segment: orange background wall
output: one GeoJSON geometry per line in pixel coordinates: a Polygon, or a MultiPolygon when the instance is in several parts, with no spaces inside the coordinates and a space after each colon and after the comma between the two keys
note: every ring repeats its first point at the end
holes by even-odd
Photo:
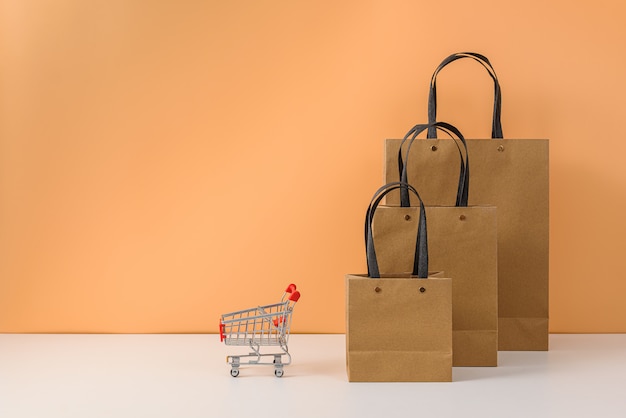
{"type": "MultiPolygon", "coordinates": [[[[383,139],[402,136],[413,124],[426,121],[427,85],[435,66],[450,53],[469,50],[489,56],[503,85],[503,129],[507,138],[549,138],[551,150],[551,256],[550,311],[552,332],[625,332],[626,143],[623,123],[626,116],[626,6],[622,0],[585,2],[533,0],[518,2],[488,1],[298,1],[1,0],[0,35],[0,332],[216,332],[219,313],[276,301],[287,283],[296,282],[303,295],[293,320],[295,332],[344,332],[344,273],[365,272],[362,226],[367,201],[382,182],[383,139]]],[[[489,136],[492,83],[482,67],[465,59],[448,67],[439,77],[439,118],[457,125],[468,138],[489,136]]]]}

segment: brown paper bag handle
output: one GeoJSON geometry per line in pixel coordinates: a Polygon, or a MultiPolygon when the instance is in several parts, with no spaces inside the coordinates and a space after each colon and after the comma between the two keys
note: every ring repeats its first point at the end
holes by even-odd
{"type": "Polygon", "coordinates": [[[365,225],[365,239],[368,274],[369,278],[380,278],[380,273],[375,250],[373,239],[372,225],[375,212],[383,198],[390,192],[397,189],[408,189],[416,195],[420,203],[420,213],[412,276],[413,275],[424,279],[428,277],[428,249],[427,238],[426,215],[423,202],[419,194],[415,188],[407,183],[403,182],[393,182],[385,185],[378,189],[374,195],[366,212],[365,225]]]}
{"type": "MultiPolygon", "coordinates": [[[[398,153],[398,164],[400,177],[400,181],[408,184],[408,176],[407,172],[409,152],[413,142],[420,133],[427,129],[433,128],[444,131],[454,140],[453,134],[462,142],[465,153],[463,153],[457,141],[454,141],[459,151],[460,159],[460,169],[456,201],[455,206],[465,207],[468,205],[469,173],[469,163],[467,145],[465,139],[459,130],[451,124],[444,122],[436,122],[431,124],[420,124],[416,125],[406,134],[401,143],[398,153]],[[405,157],[404,159],[402,151],[404,143],[409,140],[405,157]]],[[[406,207],[410,206],[410,202],[408,189],[404,188],[400,190],[401,196],[401,206],[406,207]]]]}
{"type": "MultiPolygon", "coordinates": [[[[503,138],[501,119],[501,89],[494,68],[486,57],[480,54],[471,52],[461,52],[450,55],[441,62],[434,72],[431,79],[428,103],[428,119],[429,123],[434,123],[437,119],[437,105],[436,78],[439,72],[447,65],[456,60],[464,58],[470,58],[480,63],[488,72],[494,83],[494,103],[492,125],[492,138],[497,139],[503,138]]],[[[432,126],[428,131],[427,138],[437,138],[437,130],[432,126]]]]}

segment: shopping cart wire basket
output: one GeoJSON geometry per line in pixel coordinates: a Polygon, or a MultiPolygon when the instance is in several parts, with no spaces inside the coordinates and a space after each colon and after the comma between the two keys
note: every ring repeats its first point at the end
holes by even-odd
{"type": "Polygon", "coordinates": [[[288,341],[293,309],[300,296],[300,292],[296,290],[296,284],[290,284],[286,289],[279,303],[233,312],[221,315],[220,324],[220,339],[225,345],[250,347],[252,352],[245,355],[227,355],[227,361],[231,368],[230,374],[236,378],[239,374],[239,368],[241,364],[252,365],[274,365],[274,372],[277,377],[283,377],[283,366],[291,364],[291,356],[288,350],[288,341]],[[266,353],[261,353],[261,346],[275,346],[280,348],[282,352],[266,353]]]}

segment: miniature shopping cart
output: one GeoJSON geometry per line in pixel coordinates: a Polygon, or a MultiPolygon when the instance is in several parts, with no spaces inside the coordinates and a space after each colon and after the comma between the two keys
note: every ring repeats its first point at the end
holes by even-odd
{"type": "Polygon", "coordinates": [[[226,345],[239,346],[248,346],[253,351],[245,355],[233,355],[227,356],[227,361],[231,366],[231,375],[236,378],[239,374],[239,368],[241,364],[254,365],[273,365],[276,377],[283,377],[283,366],[291,364],[291,358],[287,344],[289,336],[292,312],[294,307],[300,296],[294,284],[290,284],[286,289],[279,303],[229,313],[221,315],[220,326],[220,338],[226,345]],[[283,351],[279,353],[267,353],[263,354],[259,351],[261,346],[278,346],[283,351]]]}

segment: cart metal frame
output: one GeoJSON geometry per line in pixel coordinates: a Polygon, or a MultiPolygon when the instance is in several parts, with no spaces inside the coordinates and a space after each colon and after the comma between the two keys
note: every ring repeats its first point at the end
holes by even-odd
{"type": "Polygon", "coordinates": [[[253,351],[248,354],[227,356],[227,362],[231,367],[230,375],[236,378],[239,374],[240,365],[273,365],[275,376],[282,377],[284,373],[283,367],[290,364],[292,360],[291,355],[288,350],[288,341],[293,309],[300,296],[294,284],[290,284],[286,289],[279,303],[271,304],[233,312],[221,315],[220,324],[220,339],[228,346],[247,346],[253,351]],[[272,346],[279,347],[283,352],[261,353],[261,346],[272,346]]]}

